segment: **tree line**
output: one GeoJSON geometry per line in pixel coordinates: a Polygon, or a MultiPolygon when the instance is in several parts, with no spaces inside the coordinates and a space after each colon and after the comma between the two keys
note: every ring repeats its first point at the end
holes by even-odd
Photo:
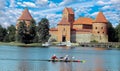
{"type": "MultiPolygon", "coordinates": [[[[35,20],[31,20],[31,25],[27,27],[26,28],[26,24],[25,21],[20,22],[17,31],[14,25],[12,25],[6,28],[3,28],[0,24],[0,42],[15,42],[15,41],[17,42],[29,44],[27,43],[42,43],[47,42],[50,36],[49,31],[49,20],[45,18],[42,18],[41,21],[38,22],[38,24],[36,24],[35,20]]],[[[120,21],[119,24],[115,27],[113,27],[113,26],[109,21],[108,26],[108,41],[111,42],[120,42],[120,21]]]]}
{"type": "Polygon", "coordinates": [[[17,28],[17,30],[14,25],[9,26],[8,28],[3,28],[0,24],[0,42],[17,42],[29,44],[30,43],[42,43],[47,42],[50,36],[49,33],[49,23],[48,19],[44,18],[42,18],[41,21],[38,22],[38,24],[36,24],[35,20],[31,20],[30,22],[31,26],[30,24],[27,28],[27,25],[25,21],[21,21],[18,23],[19,25],[17,28]]]}
{"type": "Polygon", "coordinates": [[[108,30],[107,28],[108,32],[108,41],[111,42],[120,42],[120,21],[119,24],[115,27],[113,27],[112,23],[109,22],[108,25],[108,30]]]}

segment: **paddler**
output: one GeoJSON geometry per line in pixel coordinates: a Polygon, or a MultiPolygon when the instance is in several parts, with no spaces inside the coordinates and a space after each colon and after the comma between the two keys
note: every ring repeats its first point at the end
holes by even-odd
{"type": "Polygon", "coordinates": [[[54,60],[58,59],[56,55],[55,54],[50,58],[53,60],[54,60]]]}
{"type": "Polygon", "coordinates": [[[69,58],[67,54],[64,58],[65,61],[68,61],[69,58]]]}

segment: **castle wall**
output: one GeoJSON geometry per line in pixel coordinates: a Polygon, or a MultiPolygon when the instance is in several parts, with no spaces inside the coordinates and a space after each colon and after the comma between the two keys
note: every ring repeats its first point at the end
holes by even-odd
{"type": "Polygon", "coordinates": [[[72,31],[71,40],[73,42],[81,42],[79,43],[83,42],[82,43],[86,42],[90,42],[92,39],[92,33],[88,32],[78,32],[72,31]]]}
{"type": "Polygon", "coordinates": [[[73,25],[73,28],[78,29],[82,29],[82,26],[84,25],[80,24],[77,24],[73,25]]]}
{"type": "Polygon", "coordinates": [[[106,35],[100,34],[102,35],[97,34],[93,34],[92,37],[92,41],[95,40],[99,42],[108,42],[108,35],[106,35]]]}
{"type": "Polygon", "coordinates": [[[49,31],[49,33],[51,36],[50,35],[50,40],[55,39],[57,42],[58,37],[57,33],[58,35],[58,31],[49,31]]]}

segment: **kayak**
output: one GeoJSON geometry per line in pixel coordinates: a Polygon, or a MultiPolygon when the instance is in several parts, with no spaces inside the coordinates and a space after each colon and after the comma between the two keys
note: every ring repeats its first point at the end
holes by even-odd
{"type": "Polygon", "coordinates": [[[59,60],[47,60],[50,62],[83,62],[84,64],[85,60],[61,60],[57,59],[59,60]]]}

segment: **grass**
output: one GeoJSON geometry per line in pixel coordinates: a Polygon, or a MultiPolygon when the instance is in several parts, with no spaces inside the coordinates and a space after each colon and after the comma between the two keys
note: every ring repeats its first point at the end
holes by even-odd
{"type": "Polygon", "coordinates": [[[27,44],[15,42],[7,42],[9,43],[5,42],[0,42],[0,46],[1,45],[14,46],[27,47],[41,47],[42,45],[42,43],[35,43],[27,44]]]}

